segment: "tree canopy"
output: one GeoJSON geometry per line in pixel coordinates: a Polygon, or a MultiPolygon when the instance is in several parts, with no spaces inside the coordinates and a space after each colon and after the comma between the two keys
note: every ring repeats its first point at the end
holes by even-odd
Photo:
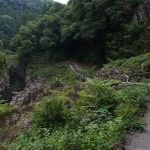
{"type": "Polygon", "coordinates": [[[3,41],[4,49],[9,49],[9,45],[10,39],[11,38],[16,35],[19,30],[19,29],[22,24],[25,25],[27,21],[29,21],[34,20],[41,9],[44,3],[46,5],[53,1],[51,0],[22,0],[24,1],[18,0],[0,0],[0,40],[2,40],[3,41]]]}
{"type": "Polygon", "coordinates": [[[142,53],[145,45],[141,39],[141,35],[144,29],[144,25],[139,24],[137,21],[131,22],[132,18],[138,3],[138,0],[126,0],[122,1],[118,0],[70,0],[66,6],[57,2],[52,3],[49,5],[44,5],[41,13],[36,20],[26,21],[19,31],[17,35],[11,40],[10,44],[12,51],[18,51],[26,60],[26,53],[30,56],[34,53],[38,52],[43,53],[48,52],[49,56],[53,53],[57,53],[61,54],[60,59],[65,58],[63,59],[73,58],[87,62],[98,63],[102,63],[106,62],[107,58],[115,59],[134,56],[142,53]],[[25,43],[30,45],[30,50],[26,51],[25,43]]]}

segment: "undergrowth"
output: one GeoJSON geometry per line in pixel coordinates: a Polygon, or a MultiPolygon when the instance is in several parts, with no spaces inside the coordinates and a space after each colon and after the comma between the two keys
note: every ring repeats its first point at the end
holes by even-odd
{"type": "Polygon", "coordinates": [[[106,68],[114,66],[119,67],[120,71],[121,69],[128,73],[136,71],[137,72],[141,71],[143,72],[148,71],[149,68],[150,70],[150,63],[149,59],[150,57],[150,53],[148,53],[146,54],[141,55],[134,57],[132,57],[128,59],[119,59],[115,61],[114,61],[110,59],[107,60],[111,63],[106,64],[104,67],[106,67],[106,68]]]}
{"type": "Polygon", "coordinates": [[[32,78],[33,82],[37,77],[41,76],[40,77],[44,78],[44,81],[47,82],[51,82],[55,80],[59,80],[67,84],[70,83],[75,83],[79,78],[78,76],[73,73],[67,64],[65,65],[53,64],[49,64],[42,66],[44,65],[38,64],[29,64],[28,67],[31,68],[32,72],[31,80],[32,78]]]}
{"type": "Polygon", "coordinates": [[[0,119],[2,117],[10,110],[8,105],[9,105],[7,101],[3,100],[0,100],[0,119]]]}
{"type": "Polygon", "coordinates": [[[75,101],[68,96],[73,93],[73,88],[68,91],[64,91],[62,94],[45,97],[39,104],[35,106],[32,116],[34,123],[33,128],[25,132],[22,132],[12,143],[7,146],[8,150],[49,150],[104,150],[110,150],[115,144],[123,141],[122,133],[129,131],[142,131],[146,123],[139,117],[144,102],[146,98],[150,91],[148,85],[136,86],[135,85],[129,86],[125,86],[119,90],[115,90],[113,86],[112,86],[115,81],[108,82],[108,80],[90,79],[85,83],[85,87],[82,91],[78,92],[79,97],[75,101]]]}
{"type": "Polygon", "coordinates": [[[150,69],[150,53],[145,53],[147,54],[142,54],[138,56],[134,57],[130,57],[129,59],[121,59],[115,60],[115,61],[108,58],[109,63],[103,66],[103,70],[107,73],[108,77],[110,75],[112,75],[113,78],[121,78],[124,82],[125,80],[124,76],[127,75],[129,76],[129,81],[134,82],[141,82],[146,81],[144,82],[149,82],[150,74],[149,75],[150,69]]]}

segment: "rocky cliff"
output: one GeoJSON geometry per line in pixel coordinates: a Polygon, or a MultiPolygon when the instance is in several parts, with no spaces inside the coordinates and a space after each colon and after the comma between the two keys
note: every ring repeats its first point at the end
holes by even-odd
{"type": "Polygon", "coordinates": [[[142,23],[146,21],[150,22],[150,0],[140,0],[139,6],[138,4],[136,11],[135,10],[135,14],[133,18],[134,20],[138,20],[138,22],[142,23]]]}
{"type": "Polygon", "coordinates": [[[17,65],[13,66],[13,64],[9,69],[5,68],[1,76],[0,81],[0,99],[9,100],[10,102],[11,98],[11,93],[14,91],[20,91],[24,89],[26,82],[25,84],[26,76],[25,69],[23,68],[21,68],[17,65]]]}
{"type": "Polygon", "coordinates": [[[4,69],[2,77],[0,79],[0,99],[10,100],[11,96],[10,87],[10,79],[9,74],[7,69],[4,69]]]}

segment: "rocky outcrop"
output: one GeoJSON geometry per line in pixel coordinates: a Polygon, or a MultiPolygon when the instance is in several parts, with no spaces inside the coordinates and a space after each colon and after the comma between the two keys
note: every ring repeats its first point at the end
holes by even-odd
{"type": "Polygon", "coordinates": [[[10,82],[9,71],[6,69],[4,69],[2,77],[0,79],[0,99],[10,100],[11,98],[10,86],[10,82]]]}
{"type": "Polygon", "coordinates": [[[140,0],[140,2],[135,11],[135,15],[134,15],[133,19],[138,21],[138,22],[142,23],[147,21],[150,22],[150,0],[140,0]]]}
{"type": "Polygon", "coordinates": [[[24,88],[25,89],[19,92],[13,92],[12,95],[12,99],[10,103],[10,106],[16,105],[27,106],[32,102],[35,101],[42,99],[42,97],[46,96],[50,94],[52,94],[51,91],[52,90],[56,89],[57,88],[63,88],[64,85],[59,81],[56,81],[51,84],[52,85],[47,85],[43,83],[43,79],[42,78],[38,78],[33,82],[28,83],[28,85],[24,88]]]}
{"type": "Polygon", "coordinates": [[[29,105],[32,100],[35,101],[39,95],[43,93],[45,88],[47,87],[42,83],[42,79],[40,78],[38,78],[38,79],[33,82],[32,82],[25,87],[24,90],[23,90],[19,92],[13,92],[12,95],[12,99],[10,103],[10,106],[12,106],[16,104],[19,105],[17,104],[25,105],[29,105]]]}
{"type": "Polygon", "coordinates": [[[22,68],[15,64],[16,65],[12,65],[9,69],[4,69],[0,79],[0,99],[8,100],[11,101],[11,92],[14,91],[20,91],[24,89],[26,82],[25,84],[26,77],[26,73],[24,68],[22,68]]]}
{"type": "Polygon", "coordinates": [[[145,72],[140,69],[138,70],[139,69],[131,70],[133,69],[129,70],[128,71],[127,75],[126,72],[118,67],[114,66],[113,66],[106,68],[102,68],[99,70],[97,72],[95,76],[96,78],[109,79],[118,79],[125,82],[127,81],[127,76],[129,77],[128,80],[128,81],[132,81],[132,79],[136,79],[136,81],[139,81],[144,78],[150,78],[150,74],[149,71],[145,71],[145,72]]]}
{"type": "Polygon", "coordinates": [[[10,82],[10,87],[12,92],[15,91],[20,91],[24,89],[26,85],[25,81],[26,79],[26,74],[25,67],[20,67],[17,65],[15,66],[11,66],[9,70],[10,82]]]}

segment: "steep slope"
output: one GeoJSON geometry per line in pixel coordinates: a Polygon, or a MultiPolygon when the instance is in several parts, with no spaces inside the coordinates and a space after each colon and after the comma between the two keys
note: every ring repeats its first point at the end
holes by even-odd
{"type": "MultiPolygon", "coordinates": [[[[44,62],[45,58],[40,57],[40,64],[38,58],[34,58],[31,63],[29,63],[26,69],[28,84],[24,90],[20,92],[14,92],[12,102],[10,102],[11,107],[6,107],[6,104],[0,104],[0,137],[1,141],[0,148],[11,150],[17,147],[28,150],[39,148],[40,150],[44,149],[57,149],[55,150],[63,149],[67,150],[74,149],[86,149],[90,148],[94,150],[109,150],[114,148],[114,150],[119,147],[123,149],[123,145],[119,143],[124,141],[122,135],[122,134],[126,132],[142,131],[145,126],[145,122],[140,117],[144,112],[144,103],[149,92],[149,86],[145,85],[138,85],[124,86],[120,80],[113,80],[110,78],[106,80],[98,79],[89,79],[88,77],[86,82],[81,79],[80,76],[85,74],[87,68],[82,68],[80,64],[71,62],[49,63],[44,62]],[[73,65],[70,69],[69,65],[73,65]]],[[[144,56],[133,58],[139,60],[136,64],[140,63],[140,59],[144,56]]],[[[117,64],[117,62],[111,65],[117,64]]]]}
{"type": "Polygon", "coordinates": [[[22,1],[18,0],[12,1],[14,0],[1,0],[0,3],[0,39],[3,43],[4,50],[5,49],[9,49],[9,45],[10,39],[11,38],[18,32],[20,27],[23,23],[23,19],[22,15],[23,15],[26,9],[27,10],[29,11],[28,14],[24,14],[26,15],[29,15],[27,16],[23,16],[27,18],[25,19],[31,20],[35,19],[36,14],[34,13],[38,13],[40,11],[44,4],[48,4],[52,2],[52,0],[35,0],[37,1],[29,0],[24,0],[22,1]],[[30,14],[33,13],[35,14],[30,14]]]}

